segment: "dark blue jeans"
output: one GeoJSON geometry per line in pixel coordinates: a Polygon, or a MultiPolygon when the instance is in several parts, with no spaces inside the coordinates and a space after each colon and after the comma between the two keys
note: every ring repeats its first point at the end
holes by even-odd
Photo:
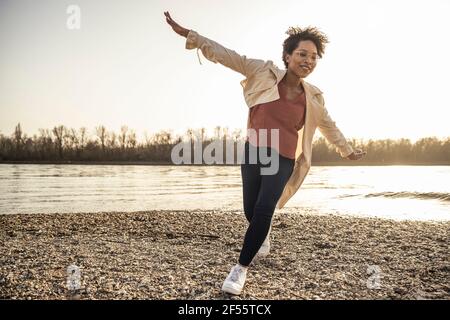
{"type": "Polygon", "coordinates": [[[248,266],[251,262],[261,246],[268,233],[275,208],[277,203],[292,172],[295,160],[280,156],[275,149],[269,148],[262,148],[265,155],[265,151],[270,157],[274,155],[279,158],[279,169],[274,175],[261,175],[261,168],[270,166],[270,164],[262,164],[258,154],[257,163],[253,164],[249,163],[249,151],[258,152],[260,148],[253,146],[247,142],[245,145],[245,157],[246,161],[241,165],[241,171],[243,186],[243,202],[245,215],[249,223],[244,239],[243,247],[240,254],[239,263],[244,266],[248,266]]]}

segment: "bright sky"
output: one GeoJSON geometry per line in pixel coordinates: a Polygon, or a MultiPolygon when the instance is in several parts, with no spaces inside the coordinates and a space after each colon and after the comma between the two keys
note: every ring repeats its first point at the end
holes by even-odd
{"type": "Polygon", "coordinates": [[[169,0],[163,1],[67,0],[0,0],[0,133],[10,135],[19,121],[24,131],[30,135],[37,133],[39,128],[51,128],[60,124],[74,128],[87,127],[91,133],[99,124],[117,132],[122,124],[134,129],[140,138],[145,131],[150,134],[162,129],[182,132],[188,128],[213,127],[246,128],[247,110],[239,82],[244,77],[220,65],[211,63],[201,56],[203,65],[199,65],[196,50],[185,50],[185,39],[174,33],[165,21],[163,13],[167,9],[178,23],[249,57],[272,60],[282,68],[281,47],[288,26],[317,26],[329,36],[331,42],[317,68],[306,80],[323,90],[329,113],[347,138],[418,138],[428,136],[449,137],[450,101],[448,78],[450,74],[450,45],[448,33],[450,29],[450,0],[380,0],[356,1],[314,0],[303,1],[257,0],[169,0]],[[69,30],[66,23],[70,15],[66,12],[68,5],[78,5],[81,11],[81,30],[69,30]]]}

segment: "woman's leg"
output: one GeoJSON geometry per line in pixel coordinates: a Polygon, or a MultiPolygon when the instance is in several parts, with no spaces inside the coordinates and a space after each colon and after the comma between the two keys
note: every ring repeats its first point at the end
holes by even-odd
{"type": "Polygon", "coordinates": [[[243,200],[244,212],[247,219],[250,224],[253,216],[254,210],[255,205],[257,200],[261,185],[260,164],[250,164],[248,161],[249,148],[255,148],[253,147],[249,147],[248,141],[245,145],[245,152],[246,160],[241,166],[241,171],[243,191],[243,200]]]}
{"type": "Polygon", "coordinates": [[[251,262],[261,246],[268,233],[275,208],[285,186],[291,175],[294,164],[294,160],[279,156],[279,171],[274,175],[265,175],[261,176],[261,185],[254,208],[250,224],[245,235],[243,247],[240,254],[239,263],[243,266],[248,266],[251,262]]]}

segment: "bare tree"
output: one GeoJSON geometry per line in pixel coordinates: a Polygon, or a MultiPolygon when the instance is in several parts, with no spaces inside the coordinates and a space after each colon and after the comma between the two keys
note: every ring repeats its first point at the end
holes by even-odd
{"type": "Polygon", "coordinates": [[[105,145],[107,137],[107,131],[105,127],[106,126],[100,125],[102,126],[96,127],[96,133],[98,138],[99,138],[102,150],[102,153],[105,154],[105,145]]]}
{"type": "Polygon", "coordinates": [[[77,130],[73,128],[71,128],[69,132],[69,136],[70,144],[72,148],[74,151],[75,157],[78,158],[80,151],[80,143],[78,135],[77,130]]]}
{"type": "Polygon", "coordinates": [[[157,140],[156,138],[156,143],[160,145],[169,145],[171,142],[172,135],[170,132],[166,131],[160,131],[160,132],[156,134],[157,140]]]}
{"type": "Polygon", "coordinates": [[[227,127],[223,128],[222,133],[222,138],[225,140],[229,138],[230,137],[229,134],[229,129],[230,128],[227,127]]]}
{"type": "Polygon", "coordinates": [[[107,136],[107,146],[111,148],[111,149],[115,149],[117,144],[117,136],[115,132],[114,131],[110,131],[107,136]]]}
{"type": "Polygon", "coordinates": [[[82,126],[79,130],[79,135],[80,149],[83,150],[84,150],[85,147],[87,142],[87,128],[83,127],[82,126]]]}
{"type": "Polygon", "coordinates": [[[63,138],[65,126],[61,125],[60,126],[54,127],[52,132],[55,137],[55,146],[57,150],[59,156],[59,160],[63,158],[63,138]]]}
{"type": "Polygon", "coordinates": [[[20,123],[19,122],[15,128],[15,130],[13,136],[14,143],[15,147],[16,157],[19,156],[20,156],[21,151],[23,142],[23,139],[22,134],[23,134],[20,123]]]}
{"type": "Polygon", "coordinates": [[[128,127],[126,126],[122,126],[121,128],[121,132],[119,136],[119,141],[120,145],[123,150],[126,148],[127,136],[128,127]]]}
{"type": "Polygon", "coordinates": [[[221,126],[216,126],[214,132],[215,130],[215,137],[216,139],[220,139],[221,137],[221,133],[222,129],[221,126]]]}
{"type": "Polygon", "coordinates": [[[204,141],[205,143],[206,135],[206,128],[202,127],[200,130],[200,135],[203,143],[204,141]]]}
{"type": "Polygon", "coordinates": [[[2,134],[0,132],[0,160],[4,159],[3,158],[7,153],[7,143],[8,139],[2,134]]]}
{"type": "Polygon", "coordinates": [[[194,130],[190,128],[188,128],[186,133],[189,138],[192,144],[194,141],[194,130]]]}
{"type": "Polygon", "coordinates": [[[80,145],[80,141],[79,139],[77,130],[73,128],[70,129],[70,134],[71,144],[77,149],[78,149],[80,145]]]}
{"type": "Polygon", "coordinates": [[[190,128],[187,131],[187,135],[188,135],[190,142],[191,158],[190,160],[192,164],[194,161],[194,142],[195,144],[194,135],[194,130],[190,128]]]}
{"type": "Polygon", "coordinates": [[[145,148],[149,148],[151,146],[152,142],[152,137],[148,135],[148,132],[146,131],[144,131],[144,146],[145,148]]]}
{"type": "Polygon", "coordinates": [[[50,130],[48,129],[41,129],[40,127],[39,132],[39,136],[37,142],[38,145],[37,148],[39,154],[39,158],[42,159],[47,159],[52,157],[53,155],[54,148],[53,147],[53,141],[50,130]]]}
{"type": "Polygon", "coordinates": [[[74,148],[74,147],[72,143],[71,134],[70,130],[68,128],[64,128],[63,133],[63,148],[64,148],[68,151],[69,155],[74,148]]]}
{"type": "Polygon", "coordinates": [[[242,135],[242,129],[235,129],[232,134],[233,140],[236,142],[238,142],[242,135]]]}
{"type": "Polygon", "coordinates": [[[127,144],[129,148],[134,149],[136,147],[137,141],[136,134],[134,130],[130,130],[130,132],[128,134],[127,140],[127,144]]]}

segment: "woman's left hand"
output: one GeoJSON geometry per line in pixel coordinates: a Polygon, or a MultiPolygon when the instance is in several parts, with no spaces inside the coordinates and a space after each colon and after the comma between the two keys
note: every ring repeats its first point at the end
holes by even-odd
{"type": "Polygon", "coordinates": [[[360,159],[367,154],[367,152],[360,149],[355,149],[353,153],[348,156],[347,159],[352,160],[358,160],[360,159]]]}
{"type": "Polygon", "coordinates": [[[181,26],[172,19],[169,12],[167,10],[164,14],[166,18],[166,21],[172,28],[176,33],[184,37],[187,37],[190,30],[185,28],[181,26]]]}

